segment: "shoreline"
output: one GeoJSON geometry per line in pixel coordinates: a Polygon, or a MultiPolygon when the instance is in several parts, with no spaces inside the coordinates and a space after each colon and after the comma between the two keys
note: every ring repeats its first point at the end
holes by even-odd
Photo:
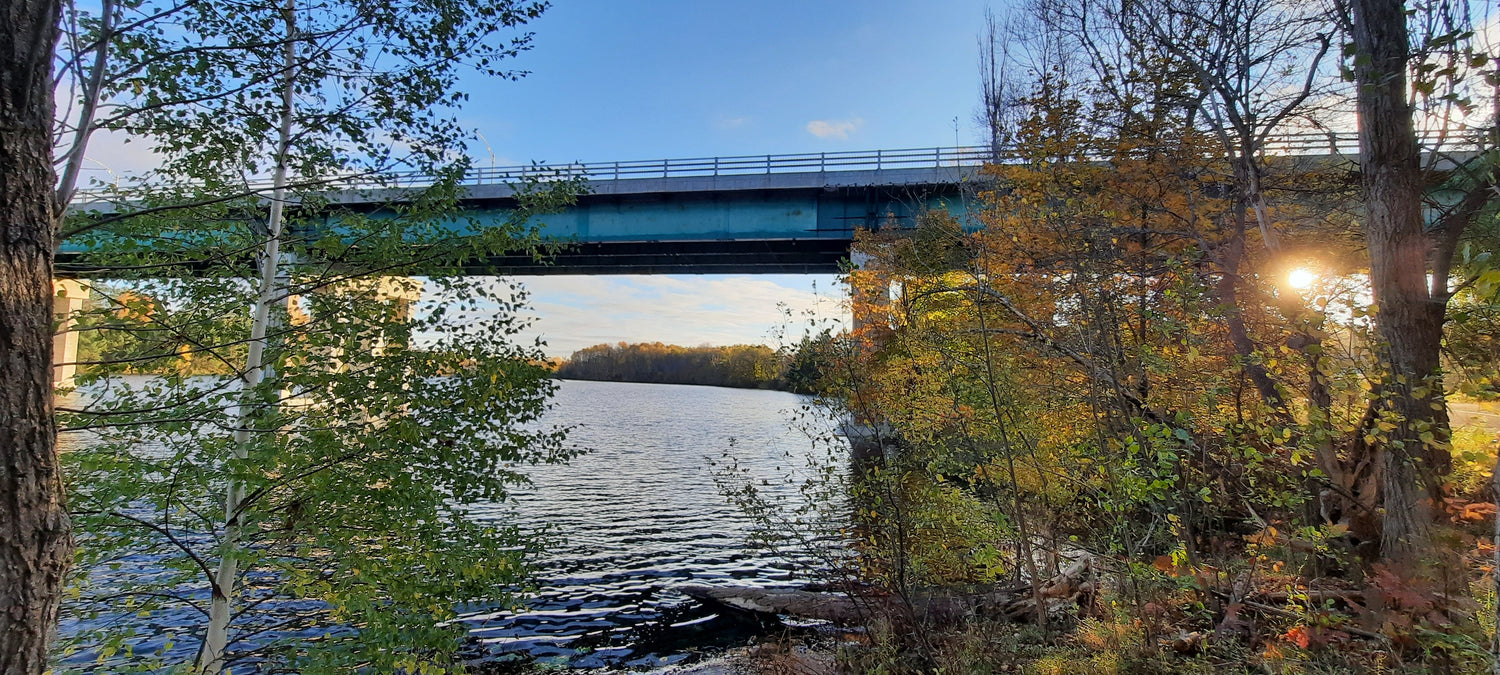
{"type": "Polygon", "coordinates": [[[678,382],[631,380],[592,379],[573,377],[559,377],[554,373],[550,378],[559,381],[590,382],[617,384],[649,384],[679,386],[708,387],[719,389],[727,389],[747,391],[770,391],[799,394],[788,389],[777,387],[751,387],[727,385],[678,382]]]}

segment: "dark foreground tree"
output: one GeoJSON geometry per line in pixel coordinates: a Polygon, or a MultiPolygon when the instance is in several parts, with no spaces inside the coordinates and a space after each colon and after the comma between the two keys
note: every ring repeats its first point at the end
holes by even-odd
{"type": "Polygon", "coordinates": [[[7,0],[0,8],[0,142],[0,673],[7,675],[42,673],[47,667],[47,641],[57,614],[60,590],[72,549],[55,444],[56,431],[52,419],[52,369],[51,290],[54,213],[51,127],[53,115],[51,56],[56,39],[60,5],[52,0],[7,0]]]}
{"type": "Polygon", "coordinates": [[[1467,48],[1468,31],[1461,6],[1440,3],[1417,14],[1402,0],[1354,0],[1347,5],[1347,27],[1352,41],[1361,171],[1365,208],[1364,232],[1370,258],[1370,280],[1384,372],[1378,385],[1375,415],[1383,421],[1381,484],[1384,507],[1382,555],[1392,565],[1407,569],[1431,552],[1432,507],[1449,466],[1449,423],[1440,372],[1441,350],[1448,303],[1455,293],[1449,281],[1457,245],[1471,221],[1490,200],[1493,177],[1486,166],[1459,167],[1466,193],[1457,205],[1441,212],[1430,226],[1428,220],[1429,172],[1425,170],[1414,115],[1424,104],[1467,107],[1462,84],[1463,66],[1482,67],[1487,60],[1467,48]],[[1423,23],[1423,30],[1413,36],[1408,21],[1423,23]],[[1455,57],[1463,62],[1456,67],[1440,62],[1455,57]],[[1422,22],[1422,17],[1444,19],[1422,22]]]}
{"type": "Polygon", "coordinates": [[[1387,354],[1390,371],[1381,386],[1389,409],[1398,419],[1385,453],[1383,483],[1386,511],[1382,544],[1386,558],[1407,563],[1427,549],[1426,520],[1430,519],[1430,508],[1421,497],[1416,463],[1423,458],[1423,431],[1431,438],[1431,426],[1446,422],[1439,390],[1431,385],[1438,366],[1443,306],[1428,295],[1426,280],[1427,243],[1422,212],[1423,189],[1420,156],[1406,94],[1409,41],[1403,0],[1356,0],[1351,3],[1358,113],[1360,120],[1360,156],[1367,211],[1364,227],[1370,254],[1372,293],[1378,309],[1376,324],[1387,354]]]}

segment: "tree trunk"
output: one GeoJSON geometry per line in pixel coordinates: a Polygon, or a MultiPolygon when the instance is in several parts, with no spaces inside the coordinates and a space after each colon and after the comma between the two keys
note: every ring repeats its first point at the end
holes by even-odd
{"type": "MultiPolygon", "coordinates": [[[[284,290],[278,282],[281,259],[280,249],[289,155],[294,119],[294,97],[296,70],[296,29],[294,0],[286,0],[285,15],[286,42],[283,47],[284,70],[272,194],[267,224],[267,237],[259,264],[261,274],[243,381],[244,391],[235,417],[234,450],[236,459],[247,459],[255,419],[260,416],[255,391],[265,376],[275,376],[263,359],[268,331],[274,321],[270,306],[279,299],[285,300],[284,290]]],[[[206,675],[223,673],[232,615],[232,604],[240,571],[237,566],[240,547],[239,535],[244,519],[244,484],[231,476],[226,486],[225,509],[225,529],[218,566],[213,579],[208,623],[199,656],[198,671],[206,675]]]]}
{"type": "MultiPolygon", "coordinates": [[[[72,143],[63,166],[63,173],[55,189],[58,210],[60,214],[65,213],[75,193],[80,174],[85,160],[87,147],[92,134],[96,129],[96,114],[103,97],[104,78],[117,18],[117,9],[113,0],[101,0],[99,34],[94,52],[93,64],[81,91],[80,111],[72,143]]],[[[83,54],[76,56],[81,59],[83,54]]]]}
{"type": "MultiPolygon", "coordinates": [[[[1500,598],[1500,547],[1493,547],[1492,570],[1490,574],[1492,589],[1500,598]]],[[[1500,630],[1496,630],[1491,642],[1492,670],[1492,675],[1500,675],[1500,630]]],[[[1494,495],[1494,502],[1500,509],[1500,456],[1498,456],[1492,471],[1492,488],[1494,495]]],[[[1496,518],[1494,529],[1494,542],[1500,542],[1500,518],[1496,518]]],[[[1500,603],[1496,603],[1495,618],[1500,621],[1500,603]]]]}
{"type": "Polygon", "coordinates": [[[55,441],[52,380],[52,256],[56,214],[53,197],[52,128],[54,113],[51,61],[57,39],[60,7],[54,0],[4,0],[0,14],[0,148],[0,675],[38,675],[47,669],[47,645],[57,618],[62,584],[73,550],[55,441]]]}
{"type": "Polygon", "coordinates": [[[1384,441],[1382,558],[1399,569],[1410,570],[1430,548],[1433,491],[1450,463],[1447,451],[1448,421],[1438,374],[1444,303],[1427,292],[1427,245],[1422,208],[1423,184],[1419,151],[1407,96],[1406,69],[1410,51],[1404,0],[1355,0],[1351,2],[1362,180],[1367,211],[1364,228],[1371,266],[1370,276],[1385,375],[1380,389],[1383,409],[1397,426],[1384,441]]]}

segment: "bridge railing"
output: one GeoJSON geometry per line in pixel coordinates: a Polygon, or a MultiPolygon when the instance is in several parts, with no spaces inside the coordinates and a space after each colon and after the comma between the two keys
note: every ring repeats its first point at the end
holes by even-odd
{"type": "MultiPolygon", "coordinates": [[[[702,177],[789,173],[809,173],[979,166],[988,163],[1013,161],[1004,148],[997,153],[987,145],[886,150],[759,155],[605,162],[535,163],[530,165],[472,168],[465,177],[464,184],[479,185],[506,183],[529,178],[543,180],[560,177],[581,177],[593,180],[614,180],[644,178],[702,177]]],[[[1358,154],[1358,139],[1355,133],[1304,132],[1285,134],[1269,138],[1264,145],[1265,153],[1275,156],[1353,156],[1358,154]]],[[[1468,131],[1431,131],[1422,134],[1423,151],[1460,152],[1480,147],[1481,141],[1468,131]]],[[[430,182],[430,177],[414,172],[393,177],[401,186],[415,186],[430,182]]]]}
{"type": "MultiPolygon", "coordinates": [[[[606,162],[538,163],[527,165],[471,168],[462,183],[469,186],[504,184],[525,180],[551,180],[580,177],[595,181],[652,178],[735,176],[763,174],[842,172],[978,166],[994,162],[1005,163],[1016,160],[1002,148],[998,153],[986,145],[885,150],[756,155],[606,162]]],[[[1358,139],[1354,133],[1306,133],[1289,133],[1268,139],[1264,146],[1266,154],[1278,156],[1354,156],[1358,153],[1358,139]]],[[[414,171],[389,173],[375,179],[327,180],[328,189],[362,189],[426,187],[436,181],[434,176],[414,171]]],[[[1449,131],[1435,130],[1422,134],[1423,150],[1452,153],[1476,150],[1484,143],[1469,130],[1449,131]]],[[[129,189],[121,186],[111,193],[79,191],[76,201],[106,201],[129,189]]],[[[255,182],[248,185],[250,191],[269,190],[270,182],[255,182]]]]}
{"type": "MultiPolygon", "coordinates": [[[[970,146],[764,155],[752,155],[654,160],[553,164],[540,163],[522,166],[492,167],[476,167],[470,170],[464,182],[478,185],[510,182],[524,178],[583,177],[593,180],[613,180],[643,178],[704,177],[789,173],[812,173],[968,166],[978,166],[990,160],[992,154],[987,147],[970,146]]],[[[419,182],[425,176],[411,174],[400,177],[419,182]]]]}

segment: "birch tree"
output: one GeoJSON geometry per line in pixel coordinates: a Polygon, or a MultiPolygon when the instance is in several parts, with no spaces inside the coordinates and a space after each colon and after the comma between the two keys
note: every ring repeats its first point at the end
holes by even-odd
{"type": "Polygon", "coordinates": [[[91,367],[103,397],[65,410],[68,430],[93,435],[69,456],[85,543],[81,599],[71,606],[70,664],[103,659],[116,668],[192,663],[199,672],[215,673],[238,661],[269,659],[338,672],[355,664],[427,670],[451,666],[455,626],[444,624],[460,601],[501,598],[523,571],[527,545],[512,529],[474,523],[466,516],[473,501],[502,499],[524,463],[565,458],[560,434],[532,427],[550,390],[535,347],[517,345],[519,289],[460,276],[499,252],[535,248],[526,217],[567,202],[575,181],[520,187],[522,208],[477,230],[453,212],[466,132],[452,114],[465,95],[456,88],[461,68],[509,80],[501,62],[529,46],[530,35],[518,30],[545,8],[540,2],[278,2],[132,4],[113,19],[94,22],[118,47],[105,58],[94,112],[80,115],[75,136],[100,128],[125,133],[151,147],[161,164],[104,210],[80,210],[61,233],[91,251],[69,261],[69,270],[115,281],[95,284],[98,305],[88,331],[120,334],[123,347],[91,367]],[[327,204],[328,190],[380,182],[400,170],[432,176],[429,189],[399,193],[400,202],[354,212],[327,204]],[[132,634],[104,631],[99,622],[127,611],[168,616],[181,644],[137,651],[132,634]],[[121,550],[149,551],[158,572],[123,576],[104,572],[121,550]],[[109,379],[110,367],[125,362],[174,374],[140,384],[109,379]],[[409,309],[416,296],[402,277],[427,276],[424,312],[409,309]],[[197,377],[184,361],[215,362],[228,377],[197,377]],[[325,631],[315,654],[303,648],[311,626],[325,631]],[[131,296],[150,296],[148,310],[132,311],[131,296]]]}

